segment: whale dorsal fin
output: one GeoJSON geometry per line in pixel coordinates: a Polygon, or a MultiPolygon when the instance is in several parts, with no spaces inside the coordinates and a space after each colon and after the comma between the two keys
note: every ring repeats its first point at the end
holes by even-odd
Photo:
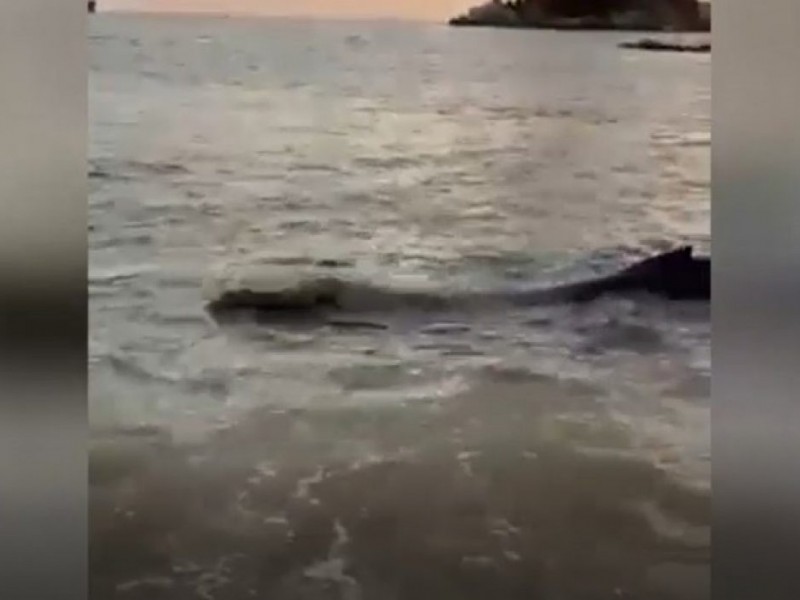
{"type": "Polygon", "coordinates": [[[647,258],[628,267],[621,273],[623,276],[640,278],[641,277],[652,277],[669,270],[678,269],[692,261],[692,246],[687,245],[647,258]]]}

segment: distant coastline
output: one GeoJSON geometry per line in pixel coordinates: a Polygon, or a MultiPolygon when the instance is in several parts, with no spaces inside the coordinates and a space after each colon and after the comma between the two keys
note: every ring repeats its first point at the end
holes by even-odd
{"type": "Polygon", "coordinates": [[[694,0],[598,0],[591,2],[576,0],[492,0],[472,8],[464,14],[450,19],[448,23],[452,26],[519,28],[528,29],[584,30],[617,30],[659,32],[709,32],[711,25],[710,3],[694,0]]]}

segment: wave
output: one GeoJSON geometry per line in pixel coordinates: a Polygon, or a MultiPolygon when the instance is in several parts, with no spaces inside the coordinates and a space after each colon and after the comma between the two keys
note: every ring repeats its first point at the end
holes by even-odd
{"type": "Polygon", "coordinates": [[[90,161],[87,175],[89,179],[110,180],[119,180],[124,181],[134,179],[137,175],[145,177],[158,176],[177,176],[190,174],[189,169],[184,165],[176,162],[162,161],[149,161],[129,160],[119,161],[98,158],[90,161]]]}
{"type": "MultiPolygon", "coordinates": [[[[677,465],[640,446],[634,428],[595,405],[599,389],[546,376],[510,382],[490,378],[431,409],[427,404],[404,405],[376,412],[359,407],[278,411],[268,406],[212,436],[203,448],[106,437],[90,449],[90,480],[98,499],[98,513],[108,526],[93,532],[109,558],[92,575],[111,589],[120,582],[143,581],[139,563],[127,559],[132,547],[157,566],[147,578],[180,576],[180,594],[193,598],[196,581],[206,583],[215,566],[188,568],[204,556],[218,559],[220,546],[241,549],[242,555],[228,564],[217,597],[240,597],[235,582],[262,582],[261,596],[280,598],[355,597],[355,593],[332,594],[355,572],[362,598],[437,597],[454,588],[464,600],[484,599],[488,588],[505,598],[603,598],[703,598],[707,580],[689,575],[706,572],[709,559],[710,492],[707,485],[694,485],[677,465]],[[152,537],[153,523],[174,524],[176,516],[185,514],[166,562],[161,539],[152,537]],[[186,512],[198,494],[215,499],[186,512]],[[403,531],[402,545],[385,531],[403,531]],[[404,577],[393,577],[401,563],[404,577]],[[266,562],[278,567],[263,573],[266,562]]],[[[136,597],[157,596],[152,590],[141,589],[136,597]]],[[[371,384],[362,377],[355,384],[371,384]]]]}
{"type": "Polygon", "coordinates": [[[144,265],[133,264],[131,265],[124,265],[101,269],[90,269],[88,279],[89,285],[112,285],[124,281],[135,279],[151,273],[152,269],[144,265]]]}
{"type": "Polygon", "coordinates": [[[448,291],[444,288],[382,284],[350,278],[345,276],[296,271],[276,273],[273,269],[247,281],[238,278],[234,281],[213,282],[205,290],[209,308],[214,312],[248,308],[266,311],[309,311],[317,309],[335,309],[350,312],[384,311],[401,309],[442,310],[473,302],[482,297],[481,293],[448,291]]]}

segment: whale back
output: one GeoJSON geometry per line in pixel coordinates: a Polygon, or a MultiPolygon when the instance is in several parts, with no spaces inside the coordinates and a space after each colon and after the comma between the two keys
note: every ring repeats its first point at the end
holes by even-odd
{"type": "Polygon", "coordinates": [[[673,299],[708,299],[710,295],[710,258],[694,258],[692,246],[685,246],[648,258],[629,267],[620,273],[620,277],[626,281],[627,287],[638,288],[673,299]]]}

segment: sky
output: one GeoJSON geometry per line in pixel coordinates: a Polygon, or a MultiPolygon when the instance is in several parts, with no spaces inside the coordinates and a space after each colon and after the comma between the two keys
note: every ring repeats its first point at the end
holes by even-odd
{"type": "Polygon", "coordinates": [[[437,20],[443,20],[463,12],[469,7],[483,2],[479,0],[98,0],[98,10],[132,10],[182,12],[197,12],[246,13],[286,16],[307,16],[353,18],[369,17],[437,20]]]}

